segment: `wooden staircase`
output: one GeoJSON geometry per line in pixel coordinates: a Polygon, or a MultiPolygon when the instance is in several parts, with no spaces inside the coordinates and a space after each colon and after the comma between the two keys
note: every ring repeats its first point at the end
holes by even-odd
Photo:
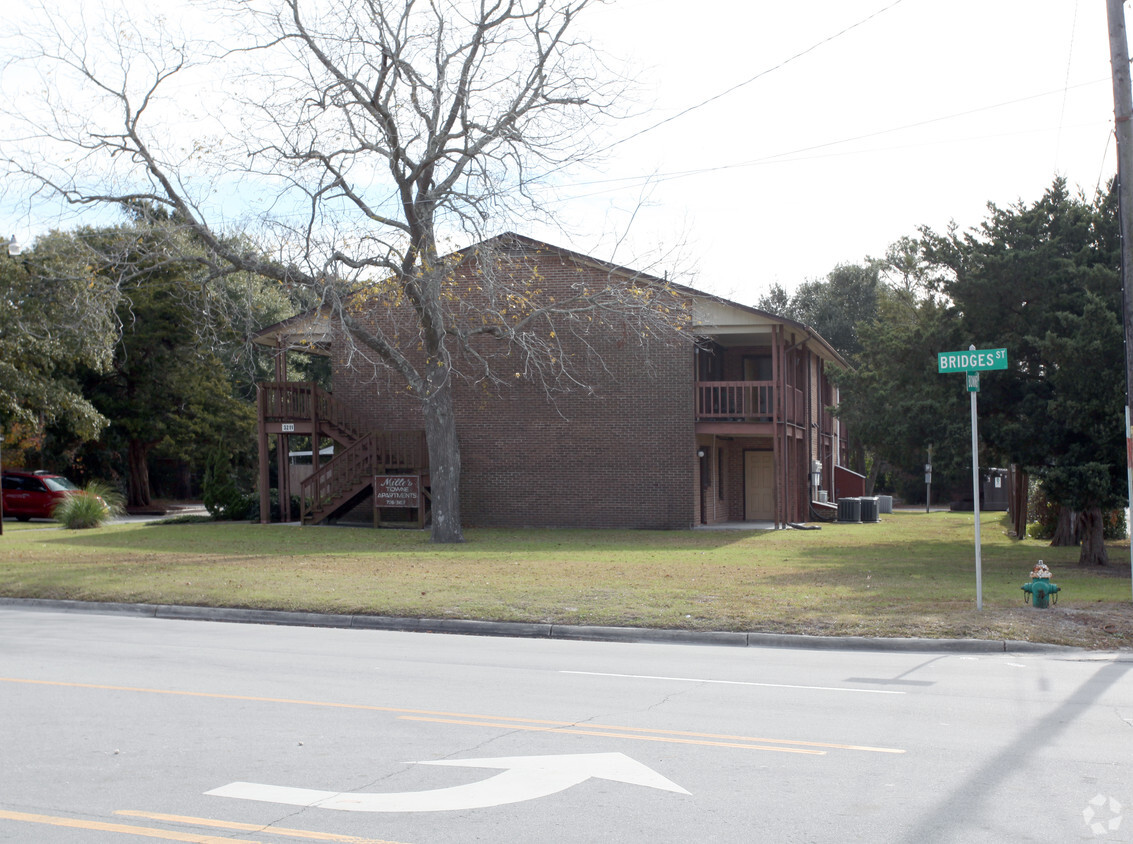
{"type": "Polygon", "coordinates": [[[408,474],[421,473],[427,466],[427,453],[424,432],[417,430],[403,431],[372,431],[362,436],[317,471],[300,483],[301,524],[314,524],[322,521],[353,502],[357,495],[372,486],[374,475],[403,473],[408,474]]]}
{"type": "Polygon", "coordinates": [[[300,482],[300,516],[302,524],[315,524],[333,516],[353,503],[359,494],[371,486],[375,474],[428,474],[428,461],[425,435],[423,430],[382,431],[369,429],[362,417],[318,385],[310,382],[269,382],[259,384],[258,407],[262,441],[267,433],[309,435],[316,445],[320,438],[330,438],[342,449],[310,476],[300,482]]]}

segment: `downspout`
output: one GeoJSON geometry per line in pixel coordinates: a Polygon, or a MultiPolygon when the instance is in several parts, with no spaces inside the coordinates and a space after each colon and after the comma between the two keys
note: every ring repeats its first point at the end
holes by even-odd
{"type": "Polygon", "coordinates": [[[805,427],[807,460],[806,461],[806,494],[805,498],[806,508],[805,518],[800,521],[809,521],[815,491],[811,485],[811,478],[810,474],[814,459],[815,436],[814,409],[814,384],[812,378],[813,352],[807,347],[806,368],[806,416],[805,427]]]}
{"type": "Polygon", "coordinates": [[[722,488],[723,479],[721,475],[720,468],[721,463],[718,452],[717,435],[713,432],[712,439],[712,449],[711,453],[716,464],[714,468],[715,483],[714,487],[715,493],[712,497],[712,519],[714,524],[718,516],[718,502],[720,499],[720,491],[722,488]]]}
{"type": "MultiPolygon", "coordinates": [[[[798,493],[791,494],[792,477],[796,488],[799,484],[797,458],[798,447],[795,447],[795,464],[792,468],[791,460],[785,460],[784,472],[786,476],[787,492],[787,500],[784,510],[785,524],[791,523],[791,503],[798,504],[798,493]]],[[[785,397],[788,386],[793,390],[795,386],[786,384],[787,355],[806,345],[810,337],[805,334],[803,339],[784,349],[783,356],[783,392],[785,397]]],[[[790,451],[790,439],[788,435],[788,423],[786,417],[786,405],[784,405],[783,437],[785,451],[790,451]]],[[[806,519],[797,517],[794,521],[800,522],[806,519]]],[[[806,402],[809,407],[809,392],[806,402]]],[[[806,429],[808,439],[809,441],[809,429],[806,429]]],[[[806,467],[809,471],[809,462],[806,467]]],[[[809,454],[809,444],[807,448],[809,454]]]]}
{"type": "Polygon", "coordinates": [[[782,465],[784,461],[781,455],[781,447],[779,429],[780,409],[783,403],[784,386],[782,382],[782,376],[780,362],[780,340],[783,326],[775,325],[772,331],[772,368],[778,388],[773,406],[773,456],[774,466],[773,503],[775,528],[779,529],[783,494],[781,493],[782,479],[782,465]]]}

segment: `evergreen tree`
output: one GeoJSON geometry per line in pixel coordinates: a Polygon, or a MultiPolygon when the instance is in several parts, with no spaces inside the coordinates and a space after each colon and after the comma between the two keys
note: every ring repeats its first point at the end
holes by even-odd
{"type": "Polygon", "coordinates": [[[1007,347],[1011,370],[982,378],[980,395],[981,437],[991,452],[1019,465],[1041,480],[1050,499],[1077,516],[1072,538],[1063,533],[1055,541],[1082,540],[1080,562],[1104,564],[1107,560],[1102,535],[1102,511],[1118,506],[1125,494],[1123,423],[1124,362],[1121,326],[1121,293],[1116,205],[1113,193],[1090,200],[1069,194],[1064,180],[1058,178],[1034,205],[1018,203],[1004,210],[991,204],[989,218],[975,230],[937,235],[925,232],[926,255],[952,273],[943,286],[965,335],[958,349],[973,343],[979,348],[1007,347]]]}
{"type": "Polygon", "coordinates": [[[45,424],[53,425],[68,438],[88,439],[97,436],[108,422],[82,393],[75,374],[81,367],[96,372],[108,367],[117,333],[116,308],[120,298],[116,287],[95,274],[86,254],[67,236],[54,232],[39,239],[33,248],[18,257],[0,258],[0,424],[6,432],[14,428],[39,433],[45,424]]]}

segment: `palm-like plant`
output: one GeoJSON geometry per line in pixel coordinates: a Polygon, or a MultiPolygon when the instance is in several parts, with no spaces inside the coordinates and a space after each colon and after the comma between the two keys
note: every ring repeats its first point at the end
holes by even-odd
{"type": "Polygon", "coordinates": [[[122,496],[117,490],[102,482],[92,481],[84,489],[69,496],[61,501],[53,511],[53,518],[67,529],[84,529],[102,526],[110,519],[122,513],[124,501],[122,496]]]}

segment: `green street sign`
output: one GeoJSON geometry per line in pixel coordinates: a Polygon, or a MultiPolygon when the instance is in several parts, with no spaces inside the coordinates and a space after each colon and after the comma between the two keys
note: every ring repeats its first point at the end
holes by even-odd
{"type": "Polygon", "coordinates": [[[974,350],[938,353],[938,373],[962,373],[1007,369],[1007,349],[992,349],[990,350],[974,350]]]}
{"type": "Polygon", "coordinates": [[[980,380],[978,371],[966,372],[966,383],[968,392],[979,392],[979,388],[980,380]]]}

